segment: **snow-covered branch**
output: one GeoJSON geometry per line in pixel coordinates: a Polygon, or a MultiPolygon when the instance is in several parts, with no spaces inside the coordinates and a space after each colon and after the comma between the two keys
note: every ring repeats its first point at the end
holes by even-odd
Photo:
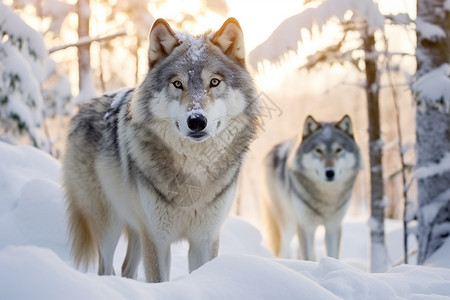
{"type": "Polygon", "coordinates": [[[251,65],[256,68],[258,64],[264,60],[268,60],[272,62],[279,62],[288,52],[292,51],[296,52],[298,48],[298,43],[303,41],[303,37],[301,33],[301,29],[305,29],[312,32],[314,26],[320,30],[332,19],[336,19],[342,23],[346,22],[347,12],[351,11],[357,17],[364,20],[372,31],[384,27],[384,16],[380,13],[376,4],[371,0],[326,0],[315,8],[309,8],[298,14],[292,16],[281,23],[273,32],[266,41],[256,47],[249,55],[249,60],[251,65]]]}
{"type": "Polygon", "coordinates": [[[62,111],[65,105],[71,98],[70,86],[67,80],[58,73],[55,63],[49,57],[41,34],[30,28],[10,7],[0,3],[0,56],[0,134],[9,139],[26,134],[35,146],[50,151],[50,142],[41,129],[45,118],[54,115],[56,110],[62,111]]]}
{"type": "Polygon", "coordinates": [[[57,52],[58,51],[63,50],[70,47],[77,47],[89,44],[93,42],[97,42],[107,40],[113,39],[117,37],[126,35],[126,32],[127,31],[123,30],[112,34],[102,36],[98,36],[93,38],[89,37],[83,37],[79,39],[76,43],[72,43],[64,45],[54,47],[50,49],[49,48],[49,53],[57,52]]]}
{"type": "Polygon", "coordinates": [[[450,72],[450,65],[446,63],[439,67],[427,73],[418,79],[412,86],[412,91],[417,95],[418,103],[418,108],[423,111],[426,107],[426,101],[439,109],[444,111],[449,114],[450,110],[450,80],[449,76],[450,72]]]}
{"type": "Polygon", "coordinates": [[[430,164],[426,166],[416,169],[414,173],[414,177],[417,179],[422,179],[433,176],[439,175],[450,171],[450,152],[447,152],[439,162],[434,164],[430,164]]]}
{"type": "Polygon", "coordinates": [[[435,199],[428,204],[422,207],[420,211],[424,220],[425,221],[430,224],[435,220],[436,216],[439,212],[443,206],[448,205],[448,199],[450,199],[450,189],[447,189],[447,190],[438,195],[435,199]]]}
{"type": "Polygon", "coordinates": [[[390,21],[391,24],[396,25],[409,25],[413,23],[414,21],[410,18],[409,14],[405,13],[398,13],[400,14],[395,14],[385,15],[386,20],[390,21]]]}
{"type": "Polygon", "coordinates": [[[444,39],[446,38],[446,34],[442,28],[437,25],[427,22],[418,17],[416,20],[416,30],[421,39],[425,39],[431,41],[436,41],[440,39],[444,39]]]}

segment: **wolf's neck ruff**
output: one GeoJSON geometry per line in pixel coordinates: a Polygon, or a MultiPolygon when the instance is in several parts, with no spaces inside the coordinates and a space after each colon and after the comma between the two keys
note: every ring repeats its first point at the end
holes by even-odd
{"type": "Polygon", "coordinates": [[[312,203],[303,198],[302,194],[299,191],[295,185],[292,178],[293,175],[289,172],[288,175],[288,183],[290,192],[295,194],[295,196],[313,212],[317,215],[317,216],[322,217],[322,215],[320,211],[314,207],[312,203]]]}

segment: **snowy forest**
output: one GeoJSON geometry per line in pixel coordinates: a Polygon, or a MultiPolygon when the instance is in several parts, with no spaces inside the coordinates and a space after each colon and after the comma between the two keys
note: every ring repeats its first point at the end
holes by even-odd
{"type": "MultiPolygon", "coordinates": [[[[144,299],[214,298],[297,299],[299,295],[314,299],[450,299],[450,0],[281,0],[277,1],[201,0],[190,1],[176,0],[122,1],[106,0],[6,0],[0,3],[0,228],[0,299],[144,299]],[[61,167],[70,120],[83,104],[98,96],[126,87],[136,87],[148,72],[148,35],[154,21],[162,17],[176,30],[196,34],[219,28],[228,17],[236,17],[244,33],[247,67],[255,82],[262,105],[261,114],[262,126],[245,159],[231,213],[223,226],[218,257],[189,274],[186,260],[188,245],[182,242],[172,246],[171,281],[159,284],[146,284],[141,264],[136,282],[117,276],[98,276],[95,269],[77,270],[70,255],[65,200],[61,185],[61,167]],[[343,223],[340,257],[335,259],[326,256],[324,227],[316,231],[316,262],[277,258],[268,249],[261,220],[262,170],[263,159],[274,146],[299,134],[308,115],[325,122],[337,121],[347,114],[351,117],[355,139],[360,148],[363,162],[352,191],[351,202],[343,223]]],[[[126,237],[122,237],[113,264],[118,271],[126,250],[126,237]]],[[[298,247],[298,239],[291,242],[292,251],[298,247]]]]}

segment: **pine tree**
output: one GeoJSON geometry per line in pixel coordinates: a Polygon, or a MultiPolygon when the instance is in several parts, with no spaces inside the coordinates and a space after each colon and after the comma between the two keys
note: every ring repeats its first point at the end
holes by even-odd
{"type": "Polygon", "coordinates": [[[450,8],[445,0],[417,0],[417,18],[416,22],[417,42],[416,56],[417,64],[416,81],[413,85],[417,106],[416,117],[416,146],[417,160],[415,176],[418,181],[418,209],[417,214],[419,225],[417,236],[419,244],[418,263],[422,264],[443,244],[445,239],[450,233],[450,95],[450,68],[449,64],[450,42],[450,29],[449,16],[450,8]]]}
{"type": "Polygon", "coordinates": [[[4,140],[15,140],[24,135],[28,137],[34,146],[50,152],[51,142],[43,132],[42,126],[45,118],[54,116],[57,111],[63,112],[63,108],[71,98],[70,86],[67,80],[59,75],[54,62],[50,60],[41,35],[29,26],[9,7],[0,3],[0,114],[1,129],[0,134],[4,140]]]}

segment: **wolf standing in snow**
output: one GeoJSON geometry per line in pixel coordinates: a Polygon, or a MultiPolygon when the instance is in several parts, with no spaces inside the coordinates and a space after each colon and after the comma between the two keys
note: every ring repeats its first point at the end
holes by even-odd
{"type": "Polygon", "coordinates": [[[302,136],[295,140],[286,142],[275,146],[265,159],[265,185],[267,189],[263,205],[263,219],[267,228],[269,245],[275,254],[284,258],[289,258],[289,244],[296,231],[299,239],[298,259],[314,260],[314,234],[318,225],[324,225],[326,230],[325,241],[328,255],[337,259],[339,251],[341,234],[341,223],[349,204],[353,186],[361,164],[360,151],[354,140],[351,121],[348,116],[344,116],[338,123],[318,123],[309,115],[305,122],[302,136]]]}
{"type": "Polygon", "coordinates": [[[243,33],[238,22],[230,17],[219,30],[196,37],[183,33],[175,33],[164,19],[156,20],[149,35],[150,43],[148,54],[150,70],[142,83],[136,89],[127,89],[95,99],[83,106],[72,121],[63,166],[63,178],[67,201],[73,255],[77,264],[88,264],[97,257],[99,264],[98,274],[114,274],[113,255],[121,233],[125,228],[128,238],[127,254],[122,267],[122,276],[135,278],[141,255],[143,256],[147,282],[169,281],[170,259],[170,244],[184,238],[189,242],[189,271],[194,270],[218,255],[220,228],[231,206],[243,157],[255,135],[260,107],[256,101],[254,85],[245,66],[243,33]]]}

